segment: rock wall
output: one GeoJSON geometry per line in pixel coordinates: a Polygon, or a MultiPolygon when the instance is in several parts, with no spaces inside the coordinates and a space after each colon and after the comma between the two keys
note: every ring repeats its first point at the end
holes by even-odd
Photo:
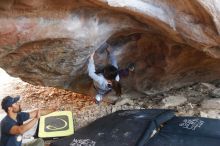
{"type": "Polygon", "coordinates": [[[67,89],[75,92],[92,95],[91,94],[93,88],[92,81],[87,74],[87,65],[90,54],[96,50],[95,61],[97,68],[104,66],[107,62],[105,51],[99,51],[99,48],[107,41],[114,50],[118,61],[119,67],[123,68],[132,62],[136,64],[135,71],[131,73],[128,77],[121,79],[124,92],[134,90],[142,93],[149,94],[155,93],[173,88],[179,87],[196,82],[204,81],[208,81],[220,79],[220,39],[219,34],[220,28],[218,15],[220,14],[220,6],[218,0],[183,0],[181,1],[163,0],[71,0],[3,0],[0,3],[0,67],[7,71],[10,75],[18,77],[27,82],[36,85],[48,86],[67,89]]]}

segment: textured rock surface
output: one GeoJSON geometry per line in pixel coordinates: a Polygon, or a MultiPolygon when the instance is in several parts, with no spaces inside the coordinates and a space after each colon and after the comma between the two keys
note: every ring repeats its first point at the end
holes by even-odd
{"type": "Polygon", "coordinates": [[[214,98],[220,98],[220,88],[216,88],[218,89],[214,89],[211,93],[210,91],[210,95],[214,98]]]}
{"type": "Polygon", "coordinates": [[[162,101],[164,105],[164,107],[177,106],[178,106],[185,103],[186,101],[187,103],[187,98],[186,98],[183,96],[170,96],[165,98],[162,100],[162,101]]]}
{"type": "Polygon", "coordinates": [[[220,106],[219,108],[220,103],[220,99],[218,98],[216,99],[212,99],[204,100],[202,103],[202,107],[205,109],[216,109],[220,110],[220,106]]]}
{"type": "MultiPolygon", "coordinates": [[[[122,68],[132,61],[136,63],[135,72],[131,74],[129,78],[122,79],[122,83],[125,91],[134,90],[147,94],[154,93],[169,89],[174,87],[178,87],[195,82],[215,80],[220,78],[220,39],[219,35],[220,29],[220,18],[219,20],[220,6],[218,0],[184,0],[180,1],[162,0],[82,0],[37,0],[1,0],[0,5],[0,67],[4,68],[10,75],[19,77],[23,80],[36,85],[50,86],[67,89],[80,93],[89,94],[92,87],[92,80],[88,77],[86,68],[89,55],[100,47],[106,41],[114,48],[119,65],[122,68]]],[[[97,52],[95,55],[95,61],[98,68],[106,64],[106,52],[97,52]]]]}

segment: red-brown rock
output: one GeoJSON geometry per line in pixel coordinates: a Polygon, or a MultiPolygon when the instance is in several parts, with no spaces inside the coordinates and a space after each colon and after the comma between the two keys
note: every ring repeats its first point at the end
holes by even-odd
{"type": "MultiPolygon", "coordinates": [[[[215,80],[220,78],[220,39],[219,35],[220,29],[220,20],[218,17],[220,9],[218,0],[185,0],[181,1],[161,0],[150,0],[146,1],[142,0],[90,0],[86,1],[68,0],[2,0],[0,3],[0,66],[7,71],[10,75],[19,77],[23,80],[36,85],[49,86],[67,89],[80,93],[89,94],[92,88],[92,81],[87,74],[87,60],[91,53],[98,49],[101,45],[107,41],[115,50],[120,69],[125,67],[133,61],[136,65],[135,71],[127,78],[122,79],[122,86],[128,90],[135,90],[146,94],[159,92],[163,90],[167,90],[174,87],[178,87],[200,81],[208,81],[215,80]]],[[[97,52],[95,55],[95,61],[98,68],[106,64],[106,52],[97,52]]]]}

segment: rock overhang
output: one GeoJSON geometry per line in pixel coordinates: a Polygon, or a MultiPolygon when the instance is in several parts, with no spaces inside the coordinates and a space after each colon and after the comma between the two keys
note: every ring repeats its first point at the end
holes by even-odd
{"type": "MultiPolygon", "coordinates": [[[[135,72],[128,77],[121,80],[123,88],[148,94],[155,93],[175,87],[178,87],[195,82],[219,79],[219,71],[218,66],[220,62],[219,57],[219,32],[217,15],[218,7],[215,7],[215,11],[210,11],[211,4],[204,0],[190,1],[171,1],[167,0],[149,1],[138,0],[135,2],[106,0],[86,1],[55,1],[47,0],[33,1],[19,0],[15,1],[3,1],[0,5],[1,11],[0,16],[0,66],[13,76],[17,76],[26,81],[35,85],[50,86],[67,89],[80,93],[89,94],[92,87],[92,81],[87,74],[87,63],[89,55],[107,42],[114,48],[119,65],[122,68],[132,61],[136,64],[135,72]]],[[[95,55],[95,62],[98,68],[102,66],[106,63],[106,52],[99,52],[97,51],[95,55]]]]}

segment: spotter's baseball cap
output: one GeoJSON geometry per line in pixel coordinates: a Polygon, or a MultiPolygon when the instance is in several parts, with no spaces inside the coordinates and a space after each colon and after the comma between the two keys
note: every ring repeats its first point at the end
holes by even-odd
{"type": "Polygon", "coordinates": [[[8,106],[9,107],[13,104],[17,102],[20,98],[20,96],[13,97],[11,96],[8,96],[4,97],[1,104],[2,108],[2,109],[7,110],[8,106]]]}

